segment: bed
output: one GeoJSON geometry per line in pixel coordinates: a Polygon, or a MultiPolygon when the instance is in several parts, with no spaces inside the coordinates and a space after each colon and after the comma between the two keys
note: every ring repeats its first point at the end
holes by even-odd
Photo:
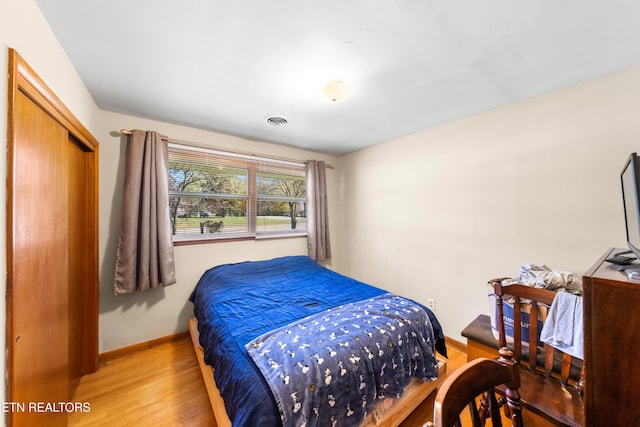
{"type": "Polygon", "coordinates": [[[288,256],[265,261],[252,261],[213,267],[202,275],[191,296],[195,317],[190,323],[191,335],[218,426],[276,426],[303,425],[388,426],[397,425],[435,389],[444,370],[444,364],[435,351],[446,357],[444,335],[435,315],[425,307],[413,301],[344,276],[325,268],[306,256],[288,256]]]}

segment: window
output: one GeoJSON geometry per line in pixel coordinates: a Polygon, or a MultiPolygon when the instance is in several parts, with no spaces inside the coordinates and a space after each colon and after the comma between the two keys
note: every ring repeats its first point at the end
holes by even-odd
{"type": "Polygon", "coordinates": [[[169,143],[169,170],[170,216],[174,242],[201,240],[211,240],[292,235],[306,235],[306,185],[304,164],[225,152],[210,149],[169,143]]]}

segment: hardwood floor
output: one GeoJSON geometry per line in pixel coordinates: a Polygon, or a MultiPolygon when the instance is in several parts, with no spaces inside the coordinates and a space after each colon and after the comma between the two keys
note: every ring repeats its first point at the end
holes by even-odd
{"type": "Polygon", "coordinates": [[[214,426],[213,414],[189,336],[182,339],[166,343],[113,360],[102,364],[96,372],[82,378],[74,395],[73,402],[89,402],[91,410],[87,413],[71,413],[68,426],[193,426],[214,426]]]}
{"type": "MultiPolygon", "coordinates": [[[[97,372],[83,377],[80,382],[73,398],[73,402],[87,402],[90,406],[90,412],[72,413],[69,418],[69,427],[92,426],[186,426],[193,427],[214,425],[213,415],[192,345],[188,336],[178,340],[169,342],[103,363],[97,372]]],[[[415,411],[401,426],[406,427],[420,427],[432,417],[433,395],[415,411]]],[[[466,363],[466,353],[453,347],[448,347],[447,372],[451,372],[466,363]]]]}

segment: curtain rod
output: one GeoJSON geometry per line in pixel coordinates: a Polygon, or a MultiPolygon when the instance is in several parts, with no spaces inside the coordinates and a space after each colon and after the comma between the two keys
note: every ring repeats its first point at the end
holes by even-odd
{"type": "MultiPolygon", "coordinates": [[[[191,142],[189,141],[177,140],[166,137],[169,142],[180,143],[197,147],[196,143],[191,142]]],[[[223,148],[221,148],[220,151],[226,151],[237,154],[242,155],[253,157],[261,157],[254,154],[240,153],[233,152],[223,148]]],[[[125,129],[121,129],[120,132],[121,135],[131,135],[132,131],[125,129]]],[[[303,161],[287,159],[279,159],[282,160],[301,163],[307,164],[309,161],[303,161]]],[[[334,164],[330,163],[325,163],[325,167],[329,169],[334,169],[334,164]]],[[[277,159],[269,159],[272,160],[279,160],[277,159]]],[[[211,149],[215,150],[214,148],[211,149]]]]}

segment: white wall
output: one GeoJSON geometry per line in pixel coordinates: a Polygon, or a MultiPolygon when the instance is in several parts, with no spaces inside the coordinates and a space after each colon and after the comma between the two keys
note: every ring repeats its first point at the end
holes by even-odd
{"type": "Polygon", "coordinates": [[[622,166],[629,154],[640,149],[640,68],[636,68],[537,98],[455,122],[341,157],[338,163],[342,205],[339,217],[342,272],[426,303],[427,298],[436,298],[436,312],[448,336],[464,341],[459,333],[477,314],[489,312],[486,294],[486,281],[491,278],[516,275],[521,264],[535,263],[583,274],[608,247],[625,245],[623,216],[619,177],[622,166]]]}
{"type": "MultiPolygon", "coordinates": [[[[0,0],[0,69],[5,77],[8,65],[8,48],[15,48],[28,63],[76,116],[90,132],[94,133],[98,130],[99,111],[52,32],[33,0],[0,0]]],[[[7,114],[7,81],[4,77],[0,86],[0,153],[0,176],[4,178],[7,172],[6,164],[7,134],[6,120],[7,114]]],[[[6,247],[3,243],[0,247],[0,295],[5,295],[6,287],[6,247]]],[[[3,325],[0,329],[0,347],[5,350],[5,302],[3,297],[0,306],[0,316],[3,325]]],[[[3,207],[0,211],[0,241],[6,241],[6,212],[3,207]]],[[[0,185],[0,206],[6,206],[6,185],[0,185]]],[[[3,385],[0,389],[0,403],[5,401],[6,389],[3,385]]],[[[5,359],[3,356],[0,360],[0,371],[5,372],[5,359]]],[[[0,417],[0,424],[4,425],[4,417],[0,417]]]]}
{"type": "MultiPolygon", "coordinates": [[[[122,204],[122,191],[124,179],[124,157],[126,144],[117,133],[121,129],[156,130],[175,139],[208,144],[213,146],[301,160],[314,159],[335,163],[334,157],[195,129],[108,112],[102,112],[102,128],[97,137],[101,141],[100,154],[100,351],[104,352],[179,332],[188,329],[188,319],[193,316],[192,305],[188,299],[201,274],[212,266],[232,262],[267,259],[279,256],[307,254],[306,238],[289,238],[179,246],[175,248],[176,275],[177,283],[165,288],[155,289],[140,293],[114,296],[113,288],[115,261],[122,204]]],[[[329,190],[330,221],[335,218],[338,205],[335,171],[327,170],[327,183],[329,190]]],[[[336,269],[339,250],[335,228],[330,236],[333,242],[334,258],[328,267],[336,269]]]]}

